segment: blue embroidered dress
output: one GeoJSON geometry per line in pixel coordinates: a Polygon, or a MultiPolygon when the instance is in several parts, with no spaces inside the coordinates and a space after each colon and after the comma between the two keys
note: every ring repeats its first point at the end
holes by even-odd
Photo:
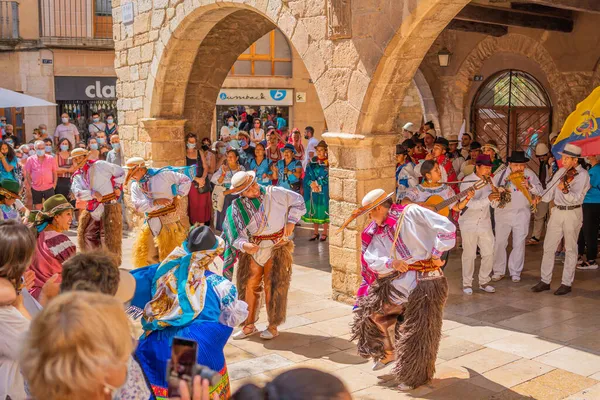
{"type": "Polygon", "coordinates": [[[307,165],[305,175],[303,182],[304,192],[304,197],[307,213],[301,218],[304,222],[320,224],[329,223],[329,179],[328,181],[329,165],[327,159],[322,160],[315,156],[310,161],[307,165]],[[320,187],[320,191],[313,191],[312,187],[313,181],[320,187]]]}
{"type": "Polygon", "coordinates": [[[299,193],[301,184],[300,178],[298,178],[292,173],[298,168],[302,168],[302,164],[300,161],[293,159],[288,165],[284,159],[278,161],[276,165],[278,177],[278,181],[277,185],[286,189],[294,191],[299,193]],[[286,168],[288,172],[286,174],[286,168]]]}

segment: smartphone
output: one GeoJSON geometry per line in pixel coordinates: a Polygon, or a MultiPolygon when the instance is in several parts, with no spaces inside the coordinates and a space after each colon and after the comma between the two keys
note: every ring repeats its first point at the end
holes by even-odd
{"type": "Polygon", "coordinates": [[[182,379],[187,382],[191,394],[192,381],[196,368],[198,345],[196,341],[175,337],[172,344],[171,359],[167,366],[168,397],[180,396],[179,384],[182,379]]]}

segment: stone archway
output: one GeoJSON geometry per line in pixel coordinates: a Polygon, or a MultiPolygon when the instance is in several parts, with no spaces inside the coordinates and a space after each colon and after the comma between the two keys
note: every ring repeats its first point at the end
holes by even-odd
{"type": "Polygon", "coordinates": [[[443,135],[440,124],[438,111],[434,96],[430,86],[421,70],[417,68],[413,81],[417,89],[420,96],[422,110],[425,121],[429,120],[434,122],[436,129],[438,135],[443,135]]]}

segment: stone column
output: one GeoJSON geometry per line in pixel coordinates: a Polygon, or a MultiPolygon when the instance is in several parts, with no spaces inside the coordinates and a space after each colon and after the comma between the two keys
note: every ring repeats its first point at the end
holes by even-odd
{"type": "Polygon", "coordinates": [[[330,213],[331,228],[329,240],[330,262],[332,269],[332,296],[334,300],[350,303],[354,302],[357,289],[362,279],[360,273],[361,233],[367,222],[368,215],[363,216],[354,221],[343,231],[336,234],[336,231],[360,204],[365,194],[374,189],[381,188],[389,192],[394,191],[395,155],[395,143],[397,136],[393,134],[377,135],[372,136],[340,133],[325,133],[322,138],[328,143],[330,167],[329,177],[330,183],[330,213]]]}
{"type": "MultiPolygon", "coordinates": [[[[135,127],[127,126],[123,138],[123,148],[125,159],[135,156],[143,157],[155,168],[167,166],[180,166],[185,165],[185,146],[184,141],[185,133],[184,128],[186,119],[160,119],[150,118],[148,119],[140,119],[136,131],[135,127]]],[[[131,206],[128,192],[129,188],[125,188],[126,192],[125,201],[127,208],[127,219],[130,227],[135,228],[143,223],[143,215],[135,212],[131,206]]],[[[181,202],[180,210],[183,221],[187,220],[187,196],[181,202]]]]}

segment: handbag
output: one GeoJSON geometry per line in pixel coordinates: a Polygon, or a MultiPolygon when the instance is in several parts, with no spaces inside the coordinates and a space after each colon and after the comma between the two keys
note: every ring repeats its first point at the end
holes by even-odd
{"type": "Polygon", "coordinates": [[[205,181],[205,185],[201,187],[199,185],[196,181],[193,181],[193,186],[195,187],[199,194],[201,194],[206,193],[210,191],[210,185],[208,181],[205,181]]]}
{"type": "Polygon", "coordinates": [[[218,185],[214,187],[212,195],[212,201],[213,209],[218,210],[216,211],[221,212],[223,207],[225,197],[224,192],[227,189],[222,185],[218,185]]]}

